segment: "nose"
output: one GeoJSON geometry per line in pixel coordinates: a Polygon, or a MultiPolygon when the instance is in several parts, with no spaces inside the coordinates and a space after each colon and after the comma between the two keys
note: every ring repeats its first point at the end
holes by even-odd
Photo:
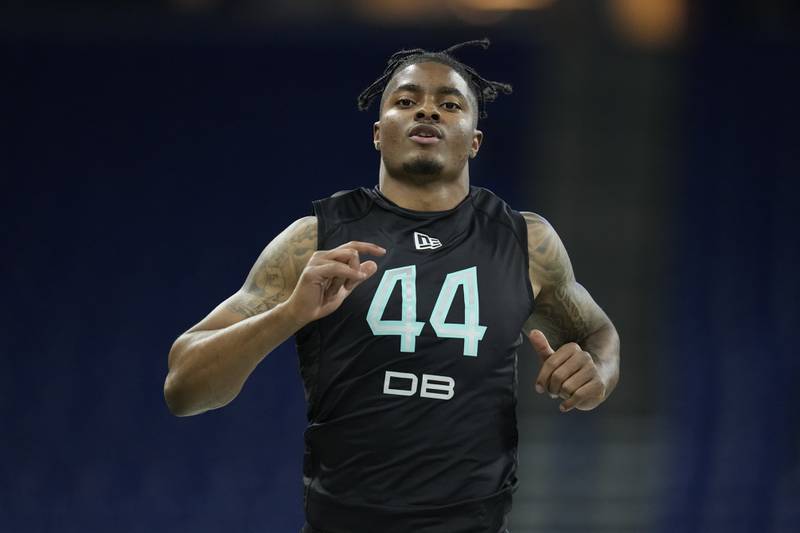
{"type": "Polygon", "coordinates": [[[437,112],[434,104],[429,102],[426,100],[417,111],[415,114],[415,119],[420,120],[424,119],[427,117],[434,121],[439,121],[440,117],[439,113],[437,112]]]}

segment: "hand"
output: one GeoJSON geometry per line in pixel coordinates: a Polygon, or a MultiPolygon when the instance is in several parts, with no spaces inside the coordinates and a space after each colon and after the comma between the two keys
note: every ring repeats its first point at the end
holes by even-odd
{"type": "Polygon", "coordinates": [[[352,241],[331,250],[318,251],[313,254],[299,277],[298,282],[292,294],[286,302],[287,308],[298,325],[298,329],[308,323],[328,315],[338,309],[345,298],[361,283],[377,272],[377,264],[373,261],[360,262],[360,253],[376,256],[382,256],[387,252],[384,248],[371,243],[352,241]]]}
{"type": "Polygon", "coordinates": [[[602,380],[593,358],[576,343],[568,343],[562,346],[556,352],[552,349],[544,334],[539,330],[532,330],[529,335],[529,339],[534,349],[541,358],[542,366],[536,381],[536,392],[543,393],[546,389],[553,399],[559,397],[565,400],[560,406],[561,412],[566,412],[574,408],[585,411],[593,409],[605,400],[606,385],[602,380]]]}

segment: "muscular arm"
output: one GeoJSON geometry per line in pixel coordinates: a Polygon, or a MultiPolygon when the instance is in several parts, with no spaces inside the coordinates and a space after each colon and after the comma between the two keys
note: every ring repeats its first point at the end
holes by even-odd
{"type": "Polygon", "coordinates": [[[241,289],[219,305],[206,317],[174,341],[168,357],[169,371],[164,388],[165,399],[172,413],[178,416],[193,415],[224,406],[237,396],[247,378],[265,356],[297,331],[302,325],[284,304],[291,295],[305,266],[316,249],[317,226],[315,217],[305,217],[295,222],[268,244],[255,263],[241,289]]]}
{"type": "Polygon", "coordinates": [[[550,224],[541,216],[527,212],[522,213],[528,225],[529,273],[536,300],[535,310],[523,327],[527,333],[534,329],[541,330],[554,349],[571,342],[576,343],[592,357],[605,388],[605,398],[615,389],[619,374],[619,335],[608,317],[583,286],[577,282],[567,253],[560,239],[550,224]]]}

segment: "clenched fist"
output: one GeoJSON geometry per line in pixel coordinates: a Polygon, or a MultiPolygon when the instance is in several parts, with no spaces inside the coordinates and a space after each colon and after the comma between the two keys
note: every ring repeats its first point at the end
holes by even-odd
{"type": "Polygon", "coordinates": [[[605,400],[606,386],[599,373],[597,366],[589,353],[585,351],[576,343],[568,343],[562,346],[556,351],[552,349],[544,334],[539,330],[532,330],[529,335],[529,340],[542,361],[542,366],[536,381],[536,390],[540,393],[548,391],[553,399],[559,397],[565,400],[560,406],[561,412],[566,412],[574,408],[585,411],[593,409],[605,400]]]}
{"type": "Polygon", "coordinates": [[[331,250],[318,251],[313,254],[299,277],[296,287],[286,303],[287,307],[297,323],[299,327],[328,315],[338,309],[345,298],[361,283],[378,271],[375,261],[360,261],[360,253],[375,256],[382,256],[387,252],[384,248],[371,243],[352,241],[331,250]]]}

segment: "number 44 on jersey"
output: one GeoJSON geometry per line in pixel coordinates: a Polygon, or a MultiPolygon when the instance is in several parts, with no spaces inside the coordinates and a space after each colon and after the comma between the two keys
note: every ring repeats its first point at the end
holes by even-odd
{"type": "MultiPolygon", "coordinates": [[[[374,335],[396,335],[400,337],[400,352],[414,352],[416,337],[420,335],[425,322],[417,322],[416,273],[416,265],[409,265],[385,271],[374,295],[367,314],[367,321],[374,335]],[[383,320],[382,318],[390,298],[399,282],[401,293],[401,320],[383,320]]],[[[438,337],[446,338],[463,339],[463,356],[478,356],[478,342],[482,340],[487,328],[479,324],[479,299],[476,266],[447,274],[430,317],[430,323],[438,337]],[[463,287],[464,303],[464,323],[449,323],[445,321],[459,286],[463,287]]]]}

